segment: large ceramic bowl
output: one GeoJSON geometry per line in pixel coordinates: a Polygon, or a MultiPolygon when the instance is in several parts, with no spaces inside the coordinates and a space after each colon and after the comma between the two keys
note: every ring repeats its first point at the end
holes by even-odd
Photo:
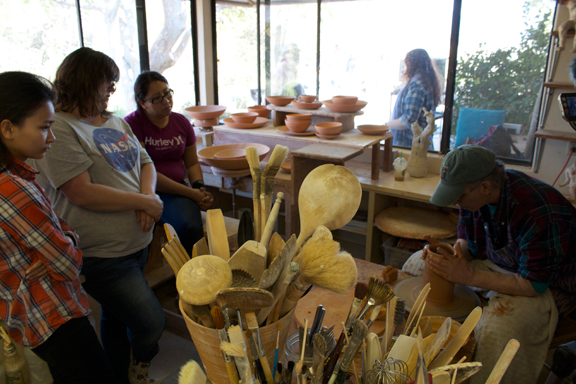
{"type": "Polygon", "coordinates": [[[247,110],[251,112],[255,112],[258,113],[259,117],[261,117],[268,118],[270,114],[271,111],[268,109],[266,105],[257,105],[253,106],[247,107],[247,110]]]}
{"type": "Polygon", "coordinates": [[[341,105],[355,105],[358,99],[358,97],[354,96],[334,96],[333,98],[332,96],[332,101],[334,104],[341,105]]]}
{"type": "Polygon", "coordinates": [[[325,100],[323,102],[326,108],[333,112],[344,113],[351,113],[360,111],[363,108],[367,105],[367,102],[358,100],[355,104],[351,105],[347,105],[335,104],[330,100],[325,100]]]}
{"type": "Polygon", "coordinates": [[[201,106],[190,107],[185,109],[185,113],[195,119],[204,120],[217,118],[225,112],[226,108],[225,106],[211,105],[201,106]]]}
{"type": "Polygon", "coordinates": [[[269,96],[265,98],[268,102],[276,106],[284,106],[289,105],[291,101],[295,99],[295,97],[291,96],[269,96]]]}
{"type": "Polygon", "coordinates": [[[309,128],[311,124],[311,120],[290,120],[286,119],[285,122],[287,128],[291,131],[296,133],[300,133],[305,131],[309,128]]]}
{"type": "Polygon", "coordinates": [[[296,121],[294,120],[302,121],[304,120],[311,121],[312,115],[313,114],[307,113],[294,113],[290,114],[287,114],[285,118],[291,121],[296,121]]]}
{"type": "Polygon", "coordinates": [[[356,128],[361,132],[368,135],[381,135],[388,131],[389,127],[385,125],[360,125],[356,128]]]}
{"type": "Polygon", "coordinates": [[[317,101],[310,103],[305,103],[294,100],[291,104],[298,108],[308,110],[314,110],[318,109],[322,106],[322,102],[317,101]]]}
{"type": "Polygon", "coordinates": [[[322,135],[338,135],[340,132],[342,127],[342,123],[340,122],[323,122],[321,123],[317,123],[315,126],[316,132],[317,132],[322,135]]]}
{"type": "Polygon", "coordinates": [[[258,112],[245,112],[241,113],[235,113],[230,115],[234,122],[240,124],[250,124],[254,123],[254,122],[258,116],[258,112]]]}
{"type": "Polygon", "coordinates": [[[248,169],[249,167],[246,157],[234,159],[219,159],[214,156],[217,153],[224,150],[235,149],[244,149],[251,146],[255,147],[258,153],[259,159],[261,162],[270,151],[269,147],[265,145],[257,143],[239,143],[235,144],[231,144],[206,147],[198,151],[198,157],[200,161],[208,165],[218,168],[228,170],[248,169]]]}

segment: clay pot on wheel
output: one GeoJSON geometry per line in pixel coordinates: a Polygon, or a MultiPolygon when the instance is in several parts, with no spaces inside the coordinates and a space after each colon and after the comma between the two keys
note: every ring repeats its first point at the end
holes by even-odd
{"type": "MultiPolygon", "coordinates": [[[[446,306],[453,302],[454,283],[448,281],[431,270],[432,269],[429,264],[429,259],[427,255],[425,262],[425,266],[423,278],[423,285],[430,283],[430,290],[427,299],[428,302],[437,306],[446,306]]],[[[450,253],[455,255],[455,251],[453,247],[447,244],[441,243],[434,244],[430,244],[425,247],[427,250],[428,254],[445,259],[443,255],[439,253],[439,249],[441,248],[450,253]]]]}

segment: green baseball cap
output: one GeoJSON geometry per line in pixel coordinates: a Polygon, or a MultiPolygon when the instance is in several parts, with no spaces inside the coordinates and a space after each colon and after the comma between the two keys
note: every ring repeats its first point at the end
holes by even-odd
{"type": "Polygon", "coordinates": [[[447,206],[455,203],[463,194],[468,184],[479,180],[489,175],[496,165],[496,157],[491,151],[483,147],[474,145],[463,145],[449,152],[445,157],[440,168],[440,180],[430,200],[434,204],[438,206],[447,206]]]}

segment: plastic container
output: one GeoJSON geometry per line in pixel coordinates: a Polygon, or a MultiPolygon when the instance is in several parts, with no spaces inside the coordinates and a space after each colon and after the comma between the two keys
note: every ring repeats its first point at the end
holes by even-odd
{"type": "Polygon", "coordinates": [[[405,174],[407,166],[407,162],[404,158],[403,160],[402,152],[401,152],[399,157],[394,160],[393,165],[393,166],[395,170],[395,180],[398,181],[403,181],[404,179],[405,174]]]}

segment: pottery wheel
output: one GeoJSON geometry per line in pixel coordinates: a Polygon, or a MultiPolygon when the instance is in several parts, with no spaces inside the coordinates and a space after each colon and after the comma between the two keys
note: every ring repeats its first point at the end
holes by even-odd
{"type": "MultiPolygon", "coordinates": [[[[442,307],[427,302],[422,316],[439,316],[450,317],[454,320],[461,322],[465,320],[469,314],[476,306],[480,306],[480,299],[469,287],[455,283],[453,301],[450,305],[442,307]]],[[[423,277],[415,277],[400,281],[394,288],[395,293],[400,299],[406,301],[406,309],[410,311],[423,287],[423,277]]]]}

